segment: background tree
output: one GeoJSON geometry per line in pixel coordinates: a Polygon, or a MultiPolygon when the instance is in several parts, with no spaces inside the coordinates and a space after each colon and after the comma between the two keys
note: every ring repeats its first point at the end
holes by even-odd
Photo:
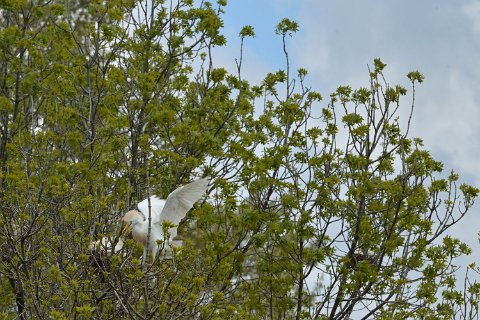
{"type": "Polygon", "coordinates": [[[1,316],[8,319],[141,319],[164,318],[198,319],[252,318],[300,319],[395,318],[475,318],[479,286],[467,277],[465,290],[457,289],[454,259],[470,251],[466,245],[448,235],[448,228],[460,220],[472,206],[479,189],[460,183],[454,171],[442,179],[442,165],[424,150],[420,139],[408,136],[414,105],[415,86],[424,79],[418,71],[407,74],[412,87],[410,114],[403,124],[397,117],[401,99],[408,93],[402,85],[390,86],[382,74],[386,65],[377,58],[369,72],[370,86],[362,88],[339,87],[327,103],[306,85],[307,70],[299,69],[294,77],[285,40],[299,28],[296,23],[284,18],[277,27],[286,60],[285,69],[267,75],[260,85],[250,85],[242,76],[244,40],[255,35],[250,25],[240,31],[241,47],[235,74],[214,65],[213,50],[227,41],[220,33],[224,1],[216,2],[169,1],[8,1],[1,3],[0,192],[0,235],[2,250],[0,267],[1,316]],[[180,185],[205,174],[214,180],[208,196],[181,225],[184,247],[175,251],[174,260],[157,259],[153,264],[141,264],[141,249],[129,238],[120,252],[92,243],[105,236],[114,246],[119,240],[119,218],[138,201],[154,193],[163,197],[180,185]]]}

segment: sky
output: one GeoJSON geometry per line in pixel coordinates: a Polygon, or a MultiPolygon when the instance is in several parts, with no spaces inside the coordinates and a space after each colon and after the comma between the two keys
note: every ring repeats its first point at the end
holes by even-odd
{"type": "MultiPolygon", "coordinates": [[[[425,82],[416,88],[416,106],[412,122],[411,136],[420,137],[434,158],[443,162],[445,177],[452,170],[459,173],[461,181],[480,187],[480,59],[480,0],[406,0],[400,1],[342,0],[230,0],[226,8],[223,31],[228,41],[228,46],[217,51],[214,58],[218,66],[227,66],[234,72],[234,59],[238,57],[239,47],[238,33],[245,24],[255,27],[256,37],[246,41],[244,52],[243,78],[258,84],[266,73],[284,68],[284,58],[282,54],[281,39],[274,34],[274,28],[281,19],[288,18],[299,22],[299,30],[288,42],[289,54],[294,68],[304,67],[309,71],[307,84],[327,98],[339,85],[349,85],[353,88],[368,85],[368,65],[373,65],[373,59],[378,57],[388,65],[385,74],[390,84],[400,84],[410,89],[406,73],[418,69],[425,77],[425,82]]],[[[477,234],[480,230],[479,216],[480,204],[477,203],[466,218],[453,228],[452,233],[473,247],[474,255],[463,262],[480,262],[480,247],[477,240],[477,234]]],[[[412,101],[407,98],[402,101],[408,107],[412,101]]]]}

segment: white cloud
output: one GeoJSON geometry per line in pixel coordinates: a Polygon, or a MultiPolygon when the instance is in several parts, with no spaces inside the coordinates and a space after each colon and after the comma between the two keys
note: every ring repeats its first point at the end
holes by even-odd
{"type": "Polygon", "coordinates": [[[299,57],[299,61],[296,63],[300,66],[312,71],[323,71],[327,70],[329,62],[330,50],[328,43],[328,39],[325,31],[321,29],[317,29],[312,32],[307,32],[304,36],[293,42],[294,54],[299,57]]]}
{"type": "Polygon", "coordinates": [[[474,180],[469,183],[480,183],[478,172],[480,172],[480,164],[477,159],[480,151],[478,118],[480,120],[480,109],[478,105],[479,97],[473,83],[477,82],[465,75],[465,71],[460,69],[452,69],[449,74],[445,76],[443,81],[435,81],[426,92],[420,87],[418,91],[417,115],[414,133],[425,140],[427,148],[432,150],[445,159],[439,159],[446,162],[446,170],[454,169],[474,180]]]}
{"type": "Polygon", "coordinates": [[[474,32],[480,33],[480,2],[478,1],[473,1],[462,6],[462,10],[465,15],[470,19],[473,24],[473,28],[474,32]]]}

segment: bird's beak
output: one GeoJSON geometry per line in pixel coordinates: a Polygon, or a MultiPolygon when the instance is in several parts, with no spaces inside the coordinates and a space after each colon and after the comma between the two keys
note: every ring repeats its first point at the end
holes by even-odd
{"type": "Polygon", "coordinates": [[[123,228],[121,233],[124,237],[125,236],[132,230],[132,224],[131,222],[127,222],[123,228]]]}

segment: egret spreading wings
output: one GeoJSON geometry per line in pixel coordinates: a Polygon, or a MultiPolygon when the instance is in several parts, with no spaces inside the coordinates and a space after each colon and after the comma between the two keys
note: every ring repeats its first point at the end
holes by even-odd
{"type": "Polygon", "coordinates": [[[158,251],[157,240],[166,241],[170,242],[177,234],[177,227],[180,222],[186,215],[186,214],[201,197],[206,193],[209,182],[209,178],[203,178],[186,185],[178,188],[168,195],[166,200],[154,196],[150,198],[150,209],[149,211],[149,202],[148,198],[137,204],[138,210],[132,210],[127,212],[122,219],[126,225],[121,233],[126,234],[131,231],[134,240],[143,245],[144,249],[143,256],[145,262],[148,253],[147,250],[151,250],[154,259],[158,251]],[[161,225],[166,221],[176,225],[168,229],[169,236],[166,239],[161,225]],[[151,223],[150,236],[148,240],[149,219],[149,212],[150,211],[151,223]]]}

